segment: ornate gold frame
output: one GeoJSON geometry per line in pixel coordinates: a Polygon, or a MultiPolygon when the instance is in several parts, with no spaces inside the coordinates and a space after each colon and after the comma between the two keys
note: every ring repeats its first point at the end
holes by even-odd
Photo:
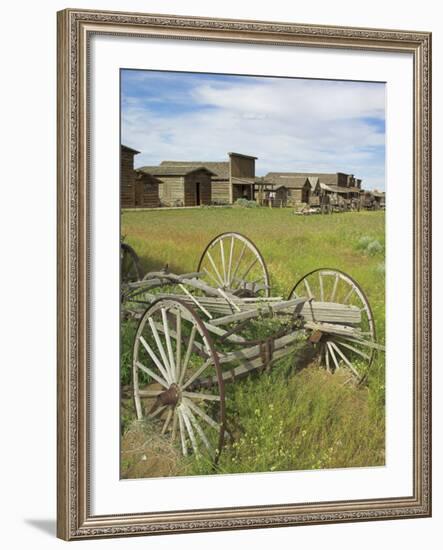
{"type": "Polygon", "coordinates": [[[58,13],[58,377],[58,536],[66,540],[99,537],[177,533],[294,525],[420,517],[431,515],[431,228],[431,33],[423,32],[320,26],[246,20],[212,19],[197,17],[107,12],[70,9],[58,13]],[[180,512],[138,513],[133,515],[91,516],[88,502],[88,443],[87,392],[88,364],[88,185],[87,89],[88,42],[94,33],[152,37],[169,37],[198,40],[234,41],[259,44],[298,45],[411,53],[414,60],[414,344],[414,433],[413,496],[400,498],[199,510],[180,512]]]}

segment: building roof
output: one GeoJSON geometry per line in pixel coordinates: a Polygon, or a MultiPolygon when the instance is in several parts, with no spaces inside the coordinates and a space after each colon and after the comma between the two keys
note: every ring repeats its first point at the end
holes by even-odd
{"type": "Polygon", "coordinates": [[[291,174],[287,173],[286,174],[280,173],[268,173],[264,179],[264,183],[269,183],[287,187],[287,188],[298,189],[302,189],[306,184],[310,184],[308,178],[304,176],[295,176],[291,174]]]}
{"type": "Polygon", "coordinates": [[[255,160],[257,160],[258,157],[247,155],[239,153],[233,152],[228,152],[228,155],[231,156],[238,156],[255,160]]]}
{"type": "Polygon", "coordinates": [[[138,169],[134,170],[134,171],[137,178],[147,178],[152,182],[161,184],[162,182],[159,178],[155,176],[151,173],[138,169]]]}
{"type": "Polygon", "coordinates": [[[229,165],[229,161],[219,161],[221,162],[213,161],[171,161],[167,160],[161,162],[160,166],[164,166],[179,167],[177,166],[192,168],[198,168],[205,167],[210,171],[219,179],[229,179],[230,169],[229,165]]]}
{"type": "Polygon", "coordinates": [[[314,189],[319,181],[319,177],[317,176],[308,176],[308,178],[307,178],[310,184],[312,189],[314,189]]]}
{"type": "Polygon", "coordinates": [[[127,146],[123,144],[121,144],[121,148],[127,151],[135,154],[139,154],[141,152],[127,146]]]}
{"type": "Polygon", "coordinates": [[[203,170],[212,175],[215,175],[215,173],[205,166],[197,164],[193,165],[186,164],[186,165],[181,164],[165,165],[163,163],[159,166],[147,166],[141,167],[137,170],[156,176],[184,176],[197,171],[203,170]]]}
{"type": "MultiPolygon", "coordinates": [[[[276,178],[293,177],[319,178],[323,183],[335,185],[338,180],[338,174],[348,175],[341,172],[331,173],[309,172],[270,172],[264,177],[267,179],[271,178],[274,179],[276,178]]],[[[313,184],[316,185],[316,183],[313,184]]]]}
{"type": "Polygon", "coordinates": [[[360,193],[362,189],[355,187],[347,187],[334,185],[326,184],[320,181],[320,185],[321,189],[332,192],[340,194],[355,193],[360,193]]]}
{"type": "Polygon", "coordinates": [[[253,177],[247,178],[248,177],[240,178],[232,176],[232,183],[234,184],[238,184],[247,185],[247,184],[251,185],[255,184],[256,180],[257,179],[253,177]]]}

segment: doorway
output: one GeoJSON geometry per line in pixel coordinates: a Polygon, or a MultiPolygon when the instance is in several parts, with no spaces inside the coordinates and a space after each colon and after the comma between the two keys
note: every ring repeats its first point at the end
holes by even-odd
{"type": "Polygon", "coordinates": [[[196,182],[195,185],[195,205],[198,206],[201,204],[201,195],[200,190],[201,192],[200,186],[200,182],[196,182]]]}

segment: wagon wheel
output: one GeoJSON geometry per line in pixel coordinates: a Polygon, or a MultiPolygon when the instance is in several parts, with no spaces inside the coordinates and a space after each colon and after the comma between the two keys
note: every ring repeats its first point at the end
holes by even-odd
{"type": "Polygon", "coordinates": [[[252,241],[239,233],[228,232],[219,235],[210,242],[204,251],[200,259],[197,270],[204,273],[206,281],[212,286],[226,290],[240,297],[270,296],[270,284],[268,271],[262,255],[252,241]]]}
{"type": "Polygon", "coordinates": [[[320,341],[320,362],[329,371],[334,371],[340,368],[344,367],[350,370],[360,383],[366,378],[369,369],[374,359],[375,353],[376,332],[373,314],[368,299],[359,284],[347,274],[338,270],[322,268],[310,272],[299,280],[290,293],[289,298],[304,297],[318,301],[352,305],[359,308],[361,315],[361,322],[357,327],[358,333],[347,333],[345,329],[341,334],[325,331],[322,335],[320,341]]]}
{"type": "Polygon", "coordinates": [[[148,417],[156,424],[161,433],[173,443],[178,442],[184,456],[192,453],[198,457],[204,455],[209,456],[216,462],[220,454],[225,434],[225,406],[224,385],[218,357],[211,338],[203,323],[191,307],[178,299],[159,299],[148,308],[141,319],[134,342],[133,357],[133,385],[136,413],[139,420],[148,417]],[[218,381],[210,387],[202,387],[201,376],[218,381]]]}
{"type": "Polygon", "coordinates": [[[121,275],[121,281],[125,283],[137,281],[141,279],[142,275],[139,258],[136,253],[132,247],[125,243],[121,243],[120,253],[121,275]]]}

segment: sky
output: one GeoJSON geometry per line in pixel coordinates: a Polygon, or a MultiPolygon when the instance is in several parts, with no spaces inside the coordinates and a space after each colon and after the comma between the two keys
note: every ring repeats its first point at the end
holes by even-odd
{"type": "Polygon", "coordinates": [[[158,164],[163,160],[218,161],[227,160],[227,153],[232,151],[258,157],[256,164],[256,175],[261,176],[270,171],[319,172],[346,172],[362,179],[364,189],[385,189],[385,87],[384,83],[227,75],[131,70],[121,70],[121,143],[142,152],[135,156],[135,167],[158,164]]]}

